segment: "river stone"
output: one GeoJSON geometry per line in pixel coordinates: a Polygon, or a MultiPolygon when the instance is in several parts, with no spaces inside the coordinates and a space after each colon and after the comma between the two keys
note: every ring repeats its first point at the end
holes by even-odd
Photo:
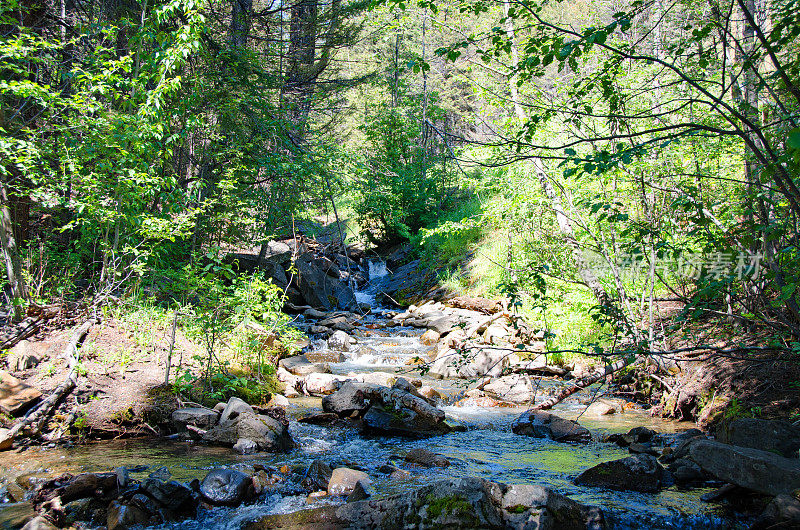
{"type": "Polygon", "coordinates": [[[792,496],[787,494],[782,494],[775,497],[767,506],[759,518],[750,528],[750,530],[795,529],[800,528],[800,502],[792,496]]]}
{"type": "Polygon", "coordinates": [[[441,334],[435,330],[429,328],[420,338],[420,340],[423,345],[431,346],[435,344],[440,340],[441,334]]]}
{"type": "Polygon", "coordinates": [[[686,450],[689,459],[695,462],[706,472],[722,480],[763,494],[776,496],[785,493],[790,493],[800,487],[800,461],[783,457],[767,451],[730,445],[704,439],[695,439],[688,443],[686,450]]]}
{"type": "Polygon", "coordinates": [[[310,465],[301,483],[306,489],[312,492],[322,490],[327,491],[329,482],[333,471],[329,465],[319,459],[315,459],[310,465]]]}
{"type": "Polygon", "coordinates": [[[646,454],[637,454],[629,457],[602,463],[586,470],[575,479],[574,484],[593,487],[602,487],[617,490],[630,490],[649,493],[656,492],[660,489],[664,475],[664,470],[654,456],[646,454]]]}
{"type": "Polygon", "coordinates": [[[322,402],[322,409],[327,413],[334,413],[341,417],[350,417],[354,412],[363,413],[369,407],[369,403],[366,398],[363,385],[349,381],[343,384],[335,393],[323,397],[322,402]]]}
{"type": "Polygon", "coordinates": [[[319,396],[324,396],[336,392],[340,387],[343,381],[347,381],[352,378],[347,376],[318,373],[312,373],[307,376],[304,382],[306,392],[312,395],[319,396]]]}
{"type": "Polygon", "coordinates": [[[364,472],[344,467],[340,467],[333,470],[328,482],[327,491],[329,495],[348,495],[353,492],[357,482],[362,481],[368,484],[372,482],[369,476],[364,472]]]}
{"type": "Polygon", "coordinates": [[[512,374],[494,379],[489,383],[483,387],[484,392],[488,395],[497,399],[520,404],[525,403],[532,403],[535,398],[535,387],[531,382],[529,376],[522,374],[512,374]]]}
{"type": "Polygon", "coordinates": [[[346,501],[348,503],[356,502],[367,499],[374,495],[375,491],[373,487],[369,484],[362,480],[355,483],[355,485],[352,492],[347,496],[346,501]]]}
{"type": "Polygon", "coordinates": [[[405,455],[404,460],[409,463],[419,465],[425,467],[446,467],[450,465],[449,460],[441,454],[435,453],[423,448],[414,448],[405,455]]]}
{"type": "Polygon", "coordinates": [[[252,440],[243,438],[239,438],[232,448],[234,452],[244,455],[254,454],[258,452],[258,444],[252,440]]]}
{"type": "Polygon", "coordinates": [[[250,476],[237,470],[225,468],[218,468],[209,472],[200,484],[200,493],[204,499],[213,504],[222,505],[238,505],[252,494],[253,486],[250,476]]]}
{"type": "Polygon", "coordinates": [[[286,425],[279,421],[269,416],[246,412],[224,425],[221,423],[205,433],[202,437],[203,440],[213,443],[232,447],[241,438],[255,442],[260,450],[272,452],[284,452],[289,450],[293,444],[286,425]]]}
{"type": "Polygon", "coordinates": [[[246,413],[253,414],[255,413],[254,409],[248,404],[239,398],[235,397],[231,397],[228,401],[220,416],[219,423],[222,426],[231,424],[241,415],[246,413]]]}
{"type": "Polygon", "coordinates": [[[430,376],[436,378],[457,378],[470,379],[478,377],[496,377],[501,375],[508,362],[508,351],[492,348],[482,348],[478,350],[459,352],[451,348],[442,351],[434,362],[429,372],[430,376]]]}
{"type": "Polygon", "coordinates": [[[346,352],[350,351],[351,337],[346,332],[341,330],[336,330],[329,338],[327,342],[328,344],[328,348],[332,350],[346,352]]]}
{"type": "Polygon", "coordinates": [[[776,420],[768,420],[753,418],[740,418],[721,423],[715,430],[716,441],[733,445],[773,452],[788,458],[797,458],[800,447],[800,428],[786,421],[776,420]]]}
{"type": "Polygon", "coordinates": [[[319,365],[309,362],[305,355],[298,355],[292,357],[284,358],[279,361],[279,366],[290,372],[292,374],[298,376],[306,376],[312,373],[330,373],[330,368],[326,365],[319,365]]]}
{"type": "Polygon", "coordinates": [[[357,382],[368,383],[389,387],[393,387],[397,380],[397,375],[385,372],[368,372],[359,374],[351,373],[347,375],[357,382]]]}
{"type": "Polygon", "coordinates": [[[176,511],[180,509],[185,502],[191,498],[192,494],[191,490],[186,486],[174,480],[166,482],[152,478],[147,478],[141,484],[141,489],[160,504],[169,510],[176,511]]]}
{"type": "Polygon", "coordinates": [[[411,438],[429,436],[433,434],[445,434],[451,430],[444,422],[435,422],[411,409],[407,408],[396,408],[379,404],[373,404],[363,417],[363,428],[365,432],[381,435],[411,437],[411,438]]]}
{"type": "Polygon", "coordinates": [[[602,401],[598,401],[589,405],[586,409],[584,414],[588,416],[601,416],[608,415],[616,413],[616,408],[612,405],[606,402],[602,401]]]}
{"type": "Polygon", "coordinates": [[[515,420],[512,426],[513,433],[538,438],[548,438],[556,441],[569,442],[586,442],[591,441],[591,433],[575,421],[567,420],[553,414],[541,411],[526,411],[515,420]]]}
{"type": "Polygon", "coordinates": [[[184,408],[175,410],[172,414],[172,420],[174,424],[183,428],[187,425],[192,425],[203,429],[207,429],[217,424],[220,414],[219,412],[210,409],[198,407],[184,408]]]}

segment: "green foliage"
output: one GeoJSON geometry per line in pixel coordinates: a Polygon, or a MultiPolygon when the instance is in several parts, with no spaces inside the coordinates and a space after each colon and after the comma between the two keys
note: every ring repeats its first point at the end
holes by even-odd
{"type": "Polygon", "coordinates": [[[434,167],[435,161],[419,146],[420,124],[419,118],[404,113],[399,109],[382,106],[363,127],[367,145],[367,155],[360,173],[357,199],[353,207],[360,223],[364,226],[374,227],[380,231],[380,239],[391,241],[407,239],[424,225],[426,218],[439,202],[437,197],[441,191],[442,174],[434,167]]]}

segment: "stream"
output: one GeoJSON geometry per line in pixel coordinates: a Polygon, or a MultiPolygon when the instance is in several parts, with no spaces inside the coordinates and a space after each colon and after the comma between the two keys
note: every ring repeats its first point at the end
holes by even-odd
{"type": "MultiPolygon", "coordinates": [[[[204,477],[208,470],[222,466],[248,471],[255,463],[274,468],[305,469],[316,458],[332,464],[361,468],[369,474],[379,495],[406,491],[445,478],[473,476],[510,484],[533,483],[549,487],[582,503],[598,505],[604,510],[611,529],[711,529],[736,527],[715,506],[698,500],[709,489],[680,489],[673,485],[654,495],[575,486],[572,481],[580,472],[599,463],[628,456],[628,451],[610,443],[569,444],[517,435],[511,432],[511,423],[525,408],[519,407],[442,406],[448,419],[464,425],[468,430],[431,438],[412,440],[394,437],[364,437],[352,429],[317,426],[297,422],[298,417],[321,411],[321,398],[305,397],[292,399],[286,415],[291,418],[290,432],[298,447],[287,454],[236,455],[231,449],[159,439],[106,441],[73,447],[36,447],[20,453],[8,452],[0,454],[0,483],[9,490],[17,484],[32,484],[62,472],[105,471],[120,467],[148,466],[131,477],[140,479],[164,465],[179,482],[204,477]],[[410,480],[391,479],[378,470],[395,453],[401,455],[418,446],[444,455],[452,462],[448,468],[413,469],[410,480]]],[[[467,389],[466,380],[432,380],[406,362],[431,348],[420,343],[421,329],[399,327],[379,329],[391,312],[376,308],[352,334],[358,341],[342,362],[329,364],[334,374],[381,372],[418,380],[452,395],[467,389]]],[[[296,474],[291,474],[281,494],[266,495],[255,504],[205,511],[196,519],[155,527],[177,529],[239,529],[242,523],[268,513],[286,513],[310,507],[296,474]]],[[[659,420],[636,410],[597,418],[579,417],[580,421],[598,440],[603,433],[626,432],[635,426],[646,426],[660,432],[676,432],[692,428],[693,424],[659,420]]],[[[586,406],[579,403],[598,390],[590,388],[554,408],[553,412],[568,419],[577,419],[586,406]]],[[[24,503],[0,505],[0,528],[15,528],[25,508],[24,503]]],[[[376,280],[371,288],[358,293],[359,302],[375,304],[376,280]]],[[[373,281],[385,274],[385,267],[370,264],[370,276],[373,281]]],[[[313,349],[325,350],[325,341],[315,341],[313,349]]],[[[322,498],[312,504],[342,501],[322,498]]],[[[544,380],[545,385],[557,384],[561,381],[544,380]]]]}

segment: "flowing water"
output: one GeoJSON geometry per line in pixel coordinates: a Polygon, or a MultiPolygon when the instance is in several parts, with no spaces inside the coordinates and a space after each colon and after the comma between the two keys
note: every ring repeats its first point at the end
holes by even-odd
{"type": "MultiPolygon", "coordinates": [[[[315,426],[296,422],[296,418],[321,408],[319,397],[294,399],[287,412],[293,419],[289,429],[298,446],[289,454],[240,456],[225,448],[215,448],[193,443],[159,440],[131,440],[99,442],[72,448],[33,448],[21,453],[0,454],[0,474],[6,482],[29,485],[62,472],[103,471],[122,466],[148,465],[148,470],[131,474],[135,479],[165,465],[176,480],[202,479],[208,470],[221,466],[245,469],[257,463],[277,469],[285,466],[300,471],[318,458],[332,464],[363,468],[373,479],[378,494],[399,493],[444,478],[475,476],[506,483],[534,483],[546,486],[582,502],[604,507],[613,528],[700,529],[731,528],[735,526],[698,498],[705,489],[680,490],[675,485],[655,494],[621,492],[575,486],[571,480],[583,470],[601,462],[628,456],[628,451],[614,445],[596,442],[580,446],[515,435],[511,430],[511,422],[524,408],[471,407],[443,406],[448,418],[466,426],[468,430],[427,439],[411,440],[392,437],[365,437],[350,429],[315,426]],[[447,468],[413,469],[409,480],[393,480],[377,470],[395,454],[401,454],[419,446],[445,455],[452,464],[447,468]]],[[[418,340],[422,330],[404,328],[376,329],[385,318],[379,310],[363,320],[365,326],[354,333],[360,344],[347,354],[344,362],[330,365],[335,374],[378,372],[418,379],[447,393],[454,396],[466,389],[463,381],[434,381],[420,375],[406,363],[429,349],[418,340]]],[[[255,504],[233,508],[221,508],[202,513],[197,519],[164,526],[173,529],[237,529],[245,521],[270,513],[286,513],[309,507],[299,482],[300,472],[289,478],[280,493],[268,495],[255,504]]],[[[632,427],[644,425],[664,433],[685,430],[693,425],[656,420],[641,412],[628,412],[598,419],[580,418],[581,423],[598,435],[604,432],[626,432],[632,427]]],[[[373,303],[384,267],[370,265],[371,286],[359,295],[361,301],[373,303]]],[[[12,520],[25,507],[18,505],[0,506],[0,528],[13,526],[12,520]]],[[[573,419],[580,415],[584,407],[575,399],[556,407],[555,413],[573,419]]],[[[322,340],[314,348],[325,349],[322,340]]]]}

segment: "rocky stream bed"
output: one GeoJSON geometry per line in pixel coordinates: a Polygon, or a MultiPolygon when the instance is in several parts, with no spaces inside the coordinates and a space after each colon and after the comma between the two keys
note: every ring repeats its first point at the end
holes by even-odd
{"type": "MultiPolygon", "coordinates": [[[[431,304],[401,312],[379,309],[358,313],[297,307],[297,325],[316,338],[304,355],[282,361],[277,373],[288,389],[265,408],[253,407],[234,398],[212,410],[188,405],[172,414],[177,433],[169,437],[96,442],[73,447],[53,446],[1,453],[0,528],[130,528],[139,526],[176,529],[359,528],[696,528],[793,528],[800,506],[790,493],[800,486],[797,431],[785,423],[741,424],[728,433],[727,444],[709,438],[690,424],[657,419],[621,400],[604,398],[597,384],[583,390],[546,412],[527,411],[530,401],[548,396],[564,377],[577,377],[586,367],[549,365],[547,357],[508,355],[516,340],[535,345],[537,334],[509,316],[431,304]],[[767,439],[774,447],[754,446],[753,438],[767,439]]],[[[362,310],[375,303],[374,291],[355,293],[362,310]]]]}

